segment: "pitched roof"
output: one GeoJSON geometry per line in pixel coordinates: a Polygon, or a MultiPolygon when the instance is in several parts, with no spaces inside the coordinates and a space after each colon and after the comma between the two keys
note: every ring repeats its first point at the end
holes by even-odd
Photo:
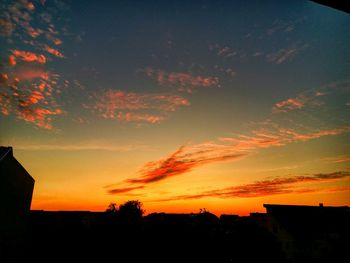
{"type": "Polygon", "coordinates": [[[0,161],[4,159],[6,156],[10,154],[11,156],[12,154],[12,147],[8,147],[0,146],[0,161]]]}

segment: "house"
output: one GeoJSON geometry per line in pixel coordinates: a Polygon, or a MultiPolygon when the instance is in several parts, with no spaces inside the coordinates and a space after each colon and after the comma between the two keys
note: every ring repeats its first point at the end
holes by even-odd
{"type": "Polygon", "coordinates": [[[24,238],[26,227],[26,220],[30,210],[31,203],[34,184],[34,180],[21,164],[16,159],[13,155],[13,151],[12,147],[0,147],[0,254],[1,252],[1,245],[15,243],[24,238]]]}

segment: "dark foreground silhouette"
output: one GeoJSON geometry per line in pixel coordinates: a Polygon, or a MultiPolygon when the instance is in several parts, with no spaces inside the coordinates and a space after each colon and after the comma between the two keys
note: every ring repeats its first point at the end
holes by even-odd
{"type": "Polygon", "coordinates": [[[8,258],[15,259],[19,262],[350,262],[349,243],[350,223],[350,212],[348,207],[298,206],[274,205],[264,205],[268,213],[254,213],[246,217],[240,217],[236,215],[223,215],[219,218],[204,210],[195,214],[177,214],[155,213],[142,217],[141,202],[131,201],[117,208],[113,203],[106,212],[64,211],[51,212],[47,211],[31,211],[28,220],[28,231],[22,247],[13,252],[17,255],[8,258]]]}
{"type": "Polygon", "coordinates": [[[231,225],[222,225],[217,217],[209,213],[188,215],[184,214],[153,214],[140,221],[133,221],[129,222],[113,214],[91,214],[86,218],[82,212],[70,213],[50,214],[39,212],[33,212],[30,239],[30,252],[35,262],[44,262],[48,261],[63,262],[71,261],[80,262],[90,261],[105,262],[238,262],[242,260],[261,260],[265,257],[274,262],[281,262],[283,258],[280,246],[274,237],[268,232],[249,220],[242,220],[231,225]]]}

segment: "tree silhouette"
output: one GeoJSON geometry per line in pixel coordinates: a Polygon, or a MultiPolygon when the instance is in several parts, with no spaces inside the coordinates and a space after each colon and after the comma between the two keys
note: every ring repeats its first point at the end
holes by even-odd
{"type": "Polygon", "coordinates": [[[199,214],[208,213],[210,212],[205,208],[200,208],[199,214]]]}
{"type": "Polygon", "coordinates": [[[110,203],[107,208],[106,211],[106,212],[113,213],[117,213],[118,211],[117,204],[115,203],[110,203]]]}
{"type": "Polygon", "coordinates": [[[142,204],[140,201],[136,200],[130,200],[132,201],[127,201],[127,202],[119,206],[119,214],[121,218],[131,220],[140,220],[142,217],[144,213],[144,211],[142,208],[142,204]]]}

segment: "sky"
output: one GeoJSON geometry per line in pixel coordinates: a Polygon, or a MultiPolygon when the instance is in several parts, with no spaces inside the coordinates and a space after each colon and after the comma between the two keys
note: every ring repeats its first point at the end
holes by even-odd
{"type": "Polygon", "coordinates": [[[0,6],[0,145],[13,147],[15,156],[36,181],[31,209],[104,211],[111,202],[121,204],[128,200],[140,200],[147,213],[158,212],[181,213],[198,212],[202,207],[218,215],[225,213],[245,215],[250,212],[264,211],[264,203],[343,206],[350,205],[350,44],[350,15],[310,1],[208,1],[151,1],[99,1],[25,0],[13,1],[3,0],[0,6]]]}

